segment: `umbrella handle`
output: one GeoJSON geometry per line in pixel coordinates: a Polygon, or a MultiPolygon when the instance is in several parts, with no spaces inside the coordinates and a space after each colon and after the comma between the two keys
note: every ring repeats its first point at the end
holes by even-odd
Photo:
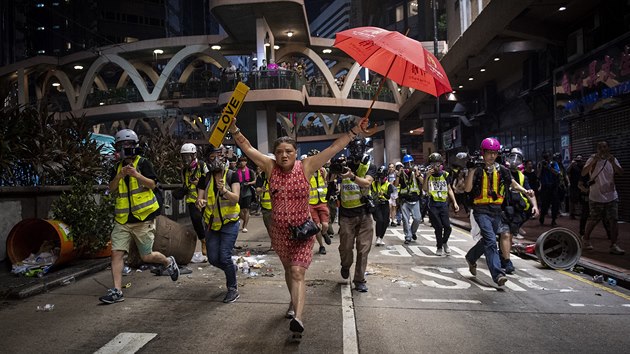
{"type": "Polygon", "coordinates": [[[365,116],[365,118],[369,118],[370,114],[371,114],[372,108],[374,104],[376,99],[380,93],[382,89],[384,83],[387,77],[383,76],[381,82],[380,80],[379,86],[375,95],[373,98],[369,108],[365,116]]]}

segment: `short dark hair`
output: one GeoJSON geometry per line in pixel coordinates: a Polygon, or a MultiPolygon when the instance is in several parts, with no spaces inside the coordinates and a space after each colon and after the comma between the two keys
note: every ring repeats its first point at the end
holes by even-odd
{"type": "Polygon", "coordinates": [[[276,149],[280,144],[284,143],[287,143],[291,145],[297,150],[297,144],[296,140],[291,137],[287,136],[283,136],[278,138],[274,141],[273,148],[274,153],[276,149]]]}

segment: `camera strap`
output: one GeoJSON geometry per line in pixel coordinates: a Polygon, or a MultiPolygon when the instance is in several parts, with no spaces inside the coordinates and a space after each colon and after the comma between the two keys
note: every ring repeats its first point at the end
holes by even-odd
{"type": "Polygon", "coordinates": [[[603,170],[605,167],[608,161],[609,160],[605,160],[604,164],[603,165],[599,171],[594,177],[590,178],[590,181],[592,182],[596,181],[595,180],[603,170]]]}

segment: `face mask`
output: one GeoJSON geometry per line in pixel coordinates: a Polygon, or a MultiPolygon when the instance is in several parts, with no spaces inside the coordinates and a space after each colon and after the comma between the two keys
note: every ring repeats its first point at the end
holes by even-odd
{"type": "Polygon", "coordinates": [[[225,160],[222,156],[216,156],[215,158],[211,159],[208,162],[208,167],[211,173],[212,172],[221,172],[225,170],[226,169],[226,165],[225,160]]]}
{"type": "Polygon", "coordinates": [[[514,170],[520,165],[522,164],[522,156],[518,154],[511,154],[507,157],[507,161],[506,161],[511,169],[514,170]]]}

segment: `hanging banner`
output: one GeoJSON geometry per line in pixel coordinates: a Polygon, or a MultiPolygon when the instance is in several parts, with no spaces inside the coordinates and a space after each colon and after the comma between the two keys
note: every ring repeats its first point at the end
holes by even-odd
{"type": "Polygon", "coordinates": [[[210,137],[209,143],[216,147],[220,146],[222,143],[228,130],[243,104],[245,97],[250,89],[250,88],[241,82],[239,82],[236,87],[233,93],[222,112],[220,117],[210,137]]]}

